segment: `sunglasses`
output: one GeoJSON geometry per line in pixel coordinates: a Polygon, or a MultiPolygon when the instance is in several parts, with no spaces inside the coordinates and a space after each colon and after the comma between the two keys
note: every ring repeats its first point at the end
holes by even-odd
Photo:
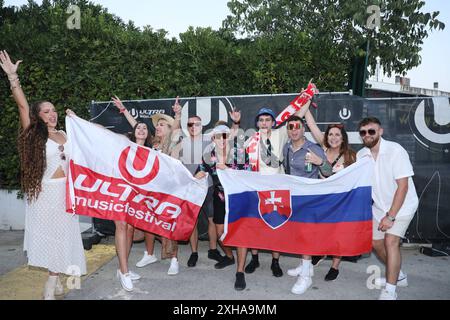
{"type": "Polygon", "coordinates": [[[226,133],[221,133],[223,134],[218,134],[214,135],[214,138],[217,139],[221,139],[225,140],[229,138],[229,135],[226,133]]]}
{"type": "Polygon", "coordinates": [[[64,147],[63,145],[59,145],[58,148],[58,149],[61,153],[60,156],[61,160],[65,161],[66,159],[66,157],[64,153],[64,147]]]}
{"type": "Polygon", "coordinates": [[[290,123],[292,124],[288,124],[288,130],[300,129],[302,128],[302,124],[300,123],[290,123]]]}
{"type": "Polygon", "coordinates": [[[334,128],[343,129],[344,127],[344,125],[342,124],[333,124],[329,125],[330,130],[332,128],[334,128]]]}
{"type": "Polygon", "coordinates": [[[365,130],[360,130],[359,133],[361,137],[365,137],[367,133],[371,136],[375,135],[376,134],[376,130],[374,129],[368,129],[367,131],[365,130]]]}
{"type": "Polygon", "coordinates": [[[194,126],[198,127],[201,126],[201,123],[197,122],[193,123],[187,123],[187,126],[190,128],[194,126]]]}

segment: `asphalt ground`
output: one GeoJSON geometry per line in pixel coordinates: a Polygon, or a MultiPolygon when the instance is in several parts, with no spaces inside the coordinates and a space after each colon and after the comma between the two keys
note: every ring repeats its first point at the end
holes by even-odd
{"type": "MultiPolygon", "coordinates": [[[[89,274],[81,279],[80,289],[66,290],[66,295],[58,299],[71,300],[209,300],[215,301],[226,300],[358,300],[377,300],[380,291],[373,287],[373,279],[379,271],[384,277],[384,267],[373,254],[365,256],[356,263],[344,261],[341,263],[339,277],[330,283],[323,280],[331,265],[331,260],[324,260],[314,268],[313,284],[304,295],[295,295],[289,292],[297,279],[286,274],[287,269],[297,267],[300,258],[290,255],[281,255],[280,265],[284,272],[283,276],[279,278],[274,277],[270,269],[271,259],[270,253],[261,251],[259,255],[260,267],[252,274],[246,274],[247,288],[243,291],[235,291],[234,286],[236,264],[221,270],[214,269],[215,261],[207,258],[208,241],[199,241],[199,259],[196,266],[191,268],[187,267],[187,261],[191,252],[189,244],[180,244],[179,249],[180,274],[173,276],[167,275],[169,260],[159,260],[155,263],[142,268],[135,267],[136,262],[140,260],[144,251],[144,243],[134,244],[130,256],[129,263],[130,269],[142,276],[141,280],[134,282],[134,292],[126,292],[121,286],[116,276],[118,262],[115,254],[114,237],[103,238],[100,244],[93,246],[91,250],[86,251],[89,274]]],[[[418,246],[404,245],[401,249],[403,260],[402,270],[407,273],[409,286],[405,288],[398,287],[397,291],[399,300],[450,300],[450,257],[431,257],[420,253],[418,246]]],[[[0,236],[0,300],[15,299],[39,300],[47,274],[44,270],[28,267],[22,250],[23,232],[1,231],[0,236]]],[[[160,257],[160,244],[156,241],[155,254],[160,257]]]]}

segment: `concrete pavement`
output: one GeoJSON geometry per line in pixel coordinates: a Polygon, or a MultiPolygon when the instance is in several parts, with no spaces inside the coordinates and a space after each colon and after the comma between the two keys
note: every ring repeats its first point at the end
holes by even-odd
{"type": "MultiPolygon", "coordinates": [[[[208,242],[199,241],[199,260],[196,267],[188,268],[186,264],[190,254],[189,244],[179,246],[180,273],[175,276],[167,275],[169,260],[160,261],[142,268],[135,267],[136,262],[141,258],[144,250],[144,244],[135,244],[130,255],[130,269],[140,274],[143,278],[135,283],[135,290],[130,293],[122,289],[115,275],[118,265],[117,258],[109,259],[89,276],[83,278],[80,290],[72,290],[63,298],[67,300],[103,300],[107,299],[124,300],[313,300],[317,299],[328,300],[340,299],[375,300],[379,294],[378,289],[368,290],[367,282],[371,282],[377,269],[380,264],[374,255],[361,259],[356,263],[342,262],[338,279],[332,283],[323,280],[331,265],[331,260],[324,260],[314,271],[313,285],[304,295],[298,296],[289,292],[296,279],[286,274],[287,269],[295,267],[299,264],[299,258],[292,256],[281,256],[280,263],[285,275],[280,278],[273,277],[270,269],[271,257],[270,253],[260,252],[260,266],[254,274],[246,275],[247,289],[240,292],[234,290],[234,284],[236,265],[230,266],[222,270],[213,269],[215,261],[207,259],[208,242]]],[[[402,247],[403,269],[408,275],[409,287],[397,289],[399,299],[404,300],[416,299],[421,300],[435,299],[440,300],[450,300],[450,257],[431,257],[421,254],[417,247],[402,247]]],[[[12,234],[0,232],[0,279],[5,276],[5,271],[22,264],[24,260],[21,250],[22,238],[20,233],[12,234]]],[[[102,239],[101,245],[108,245],[110,253],[114,238],[102,239]]],[[[156,255],[160,256],[160,244],[156,242],[156,255]]],[[[380,268],[383,276],[384,269],[380,268]]]]}

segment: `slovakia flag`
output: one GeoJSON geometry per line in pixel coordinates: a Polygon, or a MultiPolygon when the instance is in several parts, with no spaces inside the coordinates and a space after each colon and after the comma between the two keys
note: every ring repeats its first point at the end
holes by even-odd
{"type": "Polygon", "coordinates": [[[222,238],[225,244],[229,246],[269,250],[296,254],[319,255],[353,256],[369,252],[372,248],[372,207],[371,188],[373,173],[373,163],[368,159],[363,159],[325,180],[304,178],[279,174],[267,176],[259,173],[227,169],[218,171],[219,178],[225,190],[226,204],[225,232],[222,238]]]}

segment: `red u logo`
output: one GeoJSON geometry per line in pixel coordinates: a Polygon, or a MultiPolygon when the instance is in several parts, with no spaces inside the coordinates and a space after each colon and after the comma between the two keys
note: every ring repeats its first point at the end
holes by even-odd
{"type": "Polygon", "coordinates": [[[125,180],[132,184],[137,185],[143,185],[147,184],[156,177],[159,171],[159,160],[156,155],[152,167],[149,163],[150,149],[145,148],[135,145],[137,146],[128,146],[121,154],[119,160],[119,169],[122,176],[125,180]]]}

